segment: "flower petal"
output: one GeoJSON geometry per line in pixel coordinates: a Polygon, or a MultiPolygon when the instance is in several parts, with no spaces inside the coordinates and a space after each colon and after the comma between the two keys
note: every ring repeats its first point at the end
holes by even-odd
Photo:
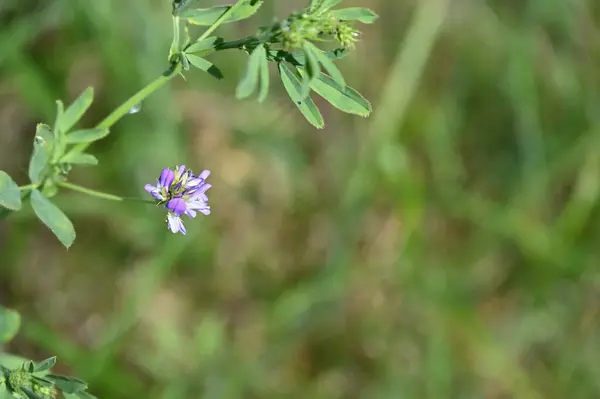
{"type": "Polygon", "coordinates": [[[190,180],[189,180],[186,185],[186,188],[190,189],[191,188],[198,186],[204,182],[204,179],[200,178],[194,178],[190,180]]]}
{"type": "Polygon", "coordinates": [[[158,190],[158,188],[149,184],[146,184],[144,188],[148,193],[151,193],[158,190]]]}
{"type": "Polygon", "coordinates": [[[159,186],[162,187],[170,187],[170,186],[173,182],[175,178],[175,174],[171,169],[165,168],[161,171],[161,175],[159,181],[159,186]]]}
{"type": "Polygon", "coordinates": [[[187,209],[185,213],[185,215],[186,215],[191,218],[195,218],[197,215],[197,213],[192,209],[187,209]]]}
{"type": "Polygon", "coordinates": [[[208,170],[203,170],[199,175],[198,177],[204,180],[206,180],[209,176],[211,172],[208,170]]]}
{"type": "Polygon", "coordinates": [[[165,198],[162,194],[160,189],[154,186],[147,184],[145,187],[145,191],[146,191],[152,195],[155,198],[161,201],[165,200],[165,198]]]}
{"type": "Polygon", "coordinates": [[[176,167],[177,170],[175,174],[176,179],[182,178],[181,177],[185,171],[186,167],[185,165],[181,165],[181,166],[176,167]]]}
{"type": "Polygon", "coordinates": [[[173,233],[175,233],[179,232],[180,228],[180,218],[171,213],[168,213],[167,217],[167,221],[168,227],[173,233]]]}
{"type": "Polygon", "coordinates": [[[207,183],[208,184],[205,184],[196,191],[195,190],[195,194],[204,194],[206,191],[212,187],[212,185],[207,183]]]}
{"type": "Polygon", "coordinates": [[[166,206],[169,210],[173,212],[176,216],[180,216],[185,212],[187,208],[186,201],[182,198],[174,198],[169,201],[166,206]]]}

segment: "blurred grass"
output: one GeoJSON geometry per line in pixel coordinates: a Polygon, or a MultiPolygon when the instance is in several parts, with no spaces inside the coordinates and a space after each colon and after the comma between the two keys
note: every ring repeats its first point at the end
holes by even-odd
{"type": "MultiPolygon", "coordinates": [[[[0,299],[22,311],[26,324],[10,351],[39,359],[55,353],[69,372],[90,381],[91,391],[101,398],[565,398],[597,398],[600,394],[599,300],[600,296],[599,150],[600,8],[593,0],[467,1],[429,0],[346,0],[343,4],[369,6],[382,16],[376,25],[366,27],[358,51],[340,64],[349,82],[374,102],[375,112],[370,119],[347,117],[319,101],[327,122],[325,131],[312,130],[277,86],[266,105],[234,101],[234,86],[243,72],[243,54],[225,53],[213,57],[228,78],[219,82],[195,73],[154,94],[143,106],[143,112],[120,121],[109,138],[93,148],[101,163],[100,168],[76,170],[72,178],[93,188],[134,196],[166,165],[180,163],[212,170],[211,216],[190,224],[188,237],[173,237],[165,231],[161,213],[153,208],[108,203],[66,192],[58,200],[78,227],[78,242],[67,252],[26,210],[0,225],[0,299]]],[[[0,5],[0,167],[23,182],[35,123],[52,119],[55,99],[71,100],[86,86],[94,85],[97,99],[85,123],[90,126],[164,69],[170,38],[169,1],[4,0],[0,5]]],[[[268,1],[257,20],[265,23],[304,3],[268,1]]],[[[232,38],[252,32],[256,20],[220,29],[221,34],[232,38]]]]}

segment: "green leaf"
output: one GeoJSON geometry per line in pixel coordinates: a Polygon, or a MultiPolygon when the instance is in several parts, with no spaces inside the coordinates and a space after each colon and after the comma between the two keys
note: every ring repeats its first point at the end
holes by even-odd
{"type": "Polygon", "coordinates": [[[30,388],[26,387],[21,387],[20,390],[24,395],[27,399],[45,399],[33,392],[30,388]]]}
{"type": "MultiPolygon", "coordinates": [[[[365,117],[369,116],[372,111],[372,107],[369,101],[364,98],[359,92],[352,88],[347,86],[342,86],[326,74],[322,73],[316,81],[311,86],[312,90],[329,102],[335,107],[344,112],[365,117]]],[[[301,69],[300,73],[304,73],[301,69]]]]}
{"type": "Polygon", "coordinates": [[[339,20],[356,21],[367,24],[370,24],[374,22],[378,19],[378,15],[371,10],[366,8],[356,7],[349,8],[341,9],[331,11],[331,14],[339,20]]]}
{"type": "MultiPolygon", "coordinates": [[[[27,361],[25,358],[18,356],[6,353],[0,353],[0,371],[2,368],[15,369],[19,368],[23,363],[27,361]]],[[[1,378],[1,372],[0,375],[1,378]]]]}
{"type": "MultiPolygon", "coordinates": [[[[216,6],[208,8],[196,9],[190,8],[179,11],[178,16],[186,20],[192,24],[204,26],[209,26],[214,24],[232,5],[226,5],[224,6],[216,6]]],[[[251,0],[247,0],[224,20],[221,22],[228,23],[248,18],[255,14],[262,5],[264,1],[251,0]]]]}
{"type": "Polygon", "coordinates": [[[258,84],[261,65],[261,60],[267,57],[265,49],[262,45],[254,49],[249,58],[244,78],[241,80],[236,89],[236,97],[239,99],[243,99],[249,97],[255,90],[258,84]]]}
{"type": "Polygon", "coordinates": [[[97,399],[95,396],[85,391],[80,391],[75,394],[78,398],[83,399],[97,399]]]}
{"type": "Polygon", "coordinates": [[[310,86],[318,77],[320,73],[320,64],[318,58],[308,42],[303,45],[304,54],[306,59],[305,69],[307,74],[303,75],[301,95],[302,100],[303,99],[309,96],[310,90],[310,86]]]}
{"type": "Polygon", "coordinates": [[[183,55],[188,59],[189,63],[197,68],[206,72],[218,79],[222,79],[223,75],[221,71],[213,64],[205,59],[195,55],[188,54],[183,55]]]}
{"type": "Polygon", "coordinates": [[[314,0],[311,2],[311,6],[310,10],[319,13],[321,13],[328,10],[333,7],[342,2],[342,0],[314,0]]]}
{"type": "Polygon", "coordinates": [[[81,380],[74,377],[65,376],[52,374],[48,374],[45,378],[55,383],[58,388],[65,393],[69,394],[73,394],[87,389],[87,383],[81,380]]]}
{"type": "Polygon", "coordinates": [[[34,365],[34,372],[40,372],[48,370],[54,367],[56,363],[57,359],[55,355],[38,363],[34,365]]]}
{"type": "MultiPolygon", "coordinates": [[[[37,384],[47,387],[51,387],[55,384],[54,383],[38,375],[32,375],[33,378],[37,384]]],[[[45,375],[48,373],[45,371],[41,371],[35,374],[40,374],[45,375]]]]}
{"type": "Polygon", "coordinates": [[[15,311],[0,306],[0,344],[6,343],[13,339],[18,332],[21,322],[21,318],[19,314],[15,311]]]}
{"type": "Polygon", "coordinates": [[[179,16],[182,12],[196,8],[198,8],[206,1],[204,0],[173,0],[173,16],[179,16]]]}
{"type": "Polygon", "coordinates": [[[21,195],[19,187],[6,172],[0,170],[0,206],[8,209],[12,211],[17,211],[21,209],[21,195]]]}
{"type": "Polygon", "coordinates": [[[62,133],[66,133],[78,122],[91,105],[93,100],[94,94],[93,88],[89,87],[83,91],[77,99],[66,109],[64,113],[60,119],[59,126],[58,130],[62,133]]]}
{"type": "Polygon", "coordinates": [[[190,64],[186,56],[183,56],[181,59],[182,67],[183,71],[188,71],[190,68],[190,64]]]}
{"type": "Polygon", "coordinates": [[[221,37],[213,36],[196,42],[189,45],[184,51],[186,54],[202,52],[207,52],[213,49],[224,41],[221,37]]]}
{"type": "Polygon", "coordinates": [[[56,103],[56,114],[54,126],[54,129],[52,129],[53,134],[55,139],[58,139],[58,137],[60,133],[60,124],[62,123],[64,112],[64,105],[61,100],[57,100],[56,103]]]}
{"type": "Polygon", "coordinates": [[[307,41],[307,46],[311,48],[312,52],[316,57],[318,61],[322,66],[330,75],[334,80],[342,86],[346,85],[343,75],[337,67],[333,62],[323,51],[313,44],[307,41]]]}
{"type": "Polygon", "coordinates": [[[98,163],[97,158],[90,154],[83,153],[71,151],[64,156],[60,160],[61,163],[71,164],[84,165],[97,165],[98,163]]]}
{"type": "Polygon", "coordinates": [[[67,399],[97,399],[97,397],[91,394],[86,391],[79,391],[73,394],[64,394],[64,398],[67,399]]]}
{"type": "Polygon", "coordinates": [[[35,364],[34,363],[33,361],[29,360],[23,364],[21,368],[22,370],[27,372],[29,373],[33,373],[35,364]]]}
{"type": "Polygon", "coordinates": [[[45,124],[38,124],[36,128],[36,135],[34,139],[34,147],[31,159],[30,160],[28,174],[30,181],[35,184],[39,183],[43,180],[45,171],[50,161],[54,145],[54,137],[50,127],[45,124]]]}
{"type": "Polygon", "coordinates": [[[109,129],[86,129],[74,131],[66,135],[65,139],[65,143],[69,144],[84,143],[88,143],[96,141],[106,137],[109,133],[109,129]]]}
{"type": "Polygon", "coordinates": [[[301,112],[310,123],[319,129],[324,128],[324,121],[322,116],[318,109],[310,97],[303,99],[301,95],[302,85],[300,80],[296,74],[292,71],[283,63],[279,63],[278,67],[283,84],[289,96],[299,109],[301,112]]]}
{"type": "Polygon", "coordinates": [[[6,388],[6,384],[2,383],[1,385],[0,383],[0,399],[15,399],[15,397],[9,392],[7,386],[6,388]]]}
{"type": "Polygon", "coordinates": [[[269,69],[269,63],[266,57],[266,50],[264,50],[261,58],[260,65],[260,86],[258,98],[258,103],[263,103],[266,99],[268,95],[269,89],[270,80],[269,69]]]}
{"type": "Polygon", "coordinates": [[[31,193],[31,204],[36,215],[55,235],[66,248],[69,248],[75,240],[76,234],[73,225],[66,215],[55,205],[41,194],[38,190],[33,190],[31,193]]]}

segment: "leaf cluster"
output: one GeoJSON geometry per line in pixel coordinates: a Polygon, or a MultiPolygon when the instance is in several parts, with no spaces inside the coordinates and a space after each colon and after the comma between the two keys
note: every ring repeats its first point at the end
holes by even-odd
{"type": "MultiPolygon", "coordinates": [[[[57,398],[60,392],[65,399],[91,399],[96,398],[87,392],[87,383],[74,377],[59,375],[50,372],[57,362],[57,357],[51,357],[40,362],[25,361],[18,367],[13,367],[0,363],[0,399],[24,398],[29,399],[44,399],[57,398]]],[[[20,326],[20,315],[15,311],[0,306],[0,345],[9,342],[17,333],[20,326]]]]}
{"type": "Polygon", "coordinates": [[[49,198],[55,196],[61,183],[66,180],[66,175],[71,169],[73,165],[95,165],[99,162],[94,156],[81,151],[88,145],[107,136],[110,130],[101,128],[87,129],[73,129],[91,105],[93,100],[93,88],[87,88],[66,109],[61,101],[57,101],[57,107],[56,116],[53,127],[42,123],[38,124],[33,142],[33,149],[28,168],[28,175],[30,182],[24,189],[19,187],[7,173],[0,171],[0,206],[10,211],[17,211],[21,209],[23,196],[29,196],[32,207],[39,220],[49,228],[65,247],[70,247],[76,237],[74,226],[68,218],[49,198]]]}
{"type": "MultiPolygon", "coordinates": [[[[202,36],[196,41],[190,41],[187,25],[184,30],[186,36],[181,49],[176,52],[175,62],[181,62],[184,72],[194,67],[206,72],[219,79],[223,78],[221,71],[205,57],[213,52],[231,48],[243,50],[249,55],[244,74],[236,89],[236,98],[245,99],[256,93],[258,102],[265,102],[271,88],[269,63],[274,63],[285,91],[307,121],[317,128],[323,128],[325,124],[322,115],[310,95],[315,93],[343,112],[366,117],[372,112],[371,104],[356,90],[347,85],[342,73],[335,63],[350,52],[359,33],[352,27],[351,22],[373,23],[378,16],[369,9],[356,7],[332,10],[342,0],[313,0],[305,10],[294,13],[282,21],[276,22],[267,27],[261,27],[255,35],[238,41],[228,42],[217,36],[207,37],[202,36]],[[327,45],[332,42],[337,43],[338,48],[328,49],[327,45]]],[[[201,0],[180,0],[173,3],[174,24],[178,24],[181,19],[187,24],[206,26],[219,22],[224,23],[236,21],[253,16],[264,2],[255,0],[246,0],[236,5],[228,5],[203,8],[201,0]]],[[[178,37],[173,42],[180,42],[178,37]]]]}
{"type": "Polygon", "coordinates": [[[74,377],[55,374],[50,372],[57,362],[57,357],[51,357],[37,363],[30,361],[25,362],[18,368],[11,369],[0,365],[0,399],[11,399],[15,398],[32,399],[53,399],[59,397],[59,393],[64,399],[94,399],[95,397],[87,391],[88,386],[86,382],[74,377]]]}

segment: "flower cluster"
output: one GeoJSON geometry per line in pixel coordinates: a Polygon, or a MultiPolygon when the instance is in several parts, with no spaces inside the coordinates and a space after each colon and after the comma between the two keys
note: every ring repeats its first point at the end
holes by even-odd
{"type": "Polygon", "coordinates": [[[186,234],[186,230],[181,218],[182,214],[194,219],[197,215],[197,211],[206,215],[210,214],[210,208],[208,204],[208,198],[205,193],[212,186],[205,182],[211,171],[205,170],[196,176],[188,169],[184,165],[180,165],[173,170],[167,168],[163,169],[155,187],[149,184],[145,185],[145,190],[158,200],[158,205],[164,205],[168,211],[167,218],[168,228],[174,233],[178,233],[186,234]]]}
{"type": "Polygon", "coordinates": [[[275,25],[272,29],[275,36],[283,44],[284,48],[302,48],[305,41],[321,42],[331,40],[335,40],[344,48],[353,48],[360,34],[353,26],[351,21],[340,20],[330,13],[314,15],[306,12],[294,13],[280,23],[275,25]]]}

